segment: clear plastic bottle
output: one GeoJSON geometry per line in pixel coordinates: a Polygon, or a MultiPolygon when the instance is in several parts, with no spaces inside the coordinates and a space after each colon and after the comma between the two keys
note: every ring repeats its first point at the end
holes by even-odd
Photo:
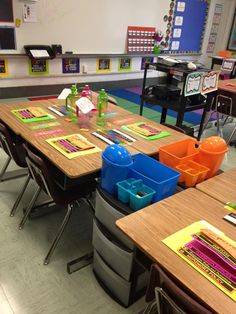
{"type": "MultiPolygon", "coordinates": [[[[89,122],[91,117],[91,113],[89,112],[85,114],[79,110],[79,109],[76,105],[76,114],[78,119],[79,127],[82,129],[89,129],[89,122]]],[[[87,93],[85,90],[81,93],[80,98],[84,97],[87,98],[88,98],[87,93]]]]}
{"type": "Polygon", "coordinates": [[[104,89],[101,89],[101,90],[98,95],[97,100],[97,118],[96,122],[98,126],[105,126],[106,119],[106,115],[108,106],[108,97],[104,89]]]}

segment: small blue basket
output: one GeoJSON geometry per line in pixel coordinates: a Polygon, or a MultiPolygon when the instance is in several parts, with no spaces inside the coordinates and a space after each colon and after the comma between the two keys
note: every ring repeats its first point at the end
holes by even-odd
{"type": "Polygon", "coordinates": [[[149,205],[152,201],[153,196],[155,195],[156,191],[152,189],[145,185],[143,185],[138,188],[136,188],[130,191],[130,202],[129,204],[132,209],[136,211],[149,205]],[[141,196],[138,194],[142,193],[143,195],[141,196]]]}
{"type": "Polygon", "coordinates": [[[142,185],[142,180],[138,180],[133,178],[130,178],[123,181],[116,183],[116,184],[118,188],[118,199],[123,203],[128,203],[130,200],[130,190],[131,190],[138,187],[142,185]]]}
{"type": "Polygon", "coordinates": [[[180,176],[180,173],[167,166],[156,160],[143,154],[134,154],[133,157],[133,164],[131,165],[128,177],[144,180],[143,181],[144,184],[156,191],[154,196],[152,202],[156,202],[161,200],[174,194],[176,190],[177,183],[180,176]]]}

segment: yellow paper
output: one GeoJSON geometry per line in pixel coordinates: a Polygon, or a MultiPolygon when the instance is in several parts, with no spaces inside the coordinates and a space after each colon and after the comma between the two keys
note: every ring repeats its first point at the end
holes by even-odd
{"type": "Polygon", "coordinates": [[[199,262],[197,266],[193,261],[191,261],[178,251],[188,243],[193,240],[192,235],[198,233],[202,229],[206,229],[210,230],[219,236],[233,246],[236,247],[236,242],[229,238],[222,232],[207,222],[205,221],[198,221],[179,231],[168,237],[162,241],[165,244],[172,250],[188,263],[216,286],[236,302],[236,288],[232,288],[232,291],[230,291],[221,284],[214,277],[210,276],[205,268],[205,272],[201,266],[199,262]]]}
{"type": "Polygon", "coordinates": [[[9,75],[8,64],[8,60],[6,59],[0,59],[0,77],[8,77],[9,75]]]}
{"type": "Polygon", "coordinates": [[[99,152],[102,150],[96,146],[88,141],[86,138],[79,134],[71,134],[73,135],[64,136],[53,138],[46,140],[47,142],[66,157],[69,159],[99,152]],[[73,151],[65,145],[69,145],[73,150],[73,147],[75,151],[73,151]],[[78,144],[81,144],[80,149],[78,144]],[[62,144],[66,142],[68,144],[62,144]]]}

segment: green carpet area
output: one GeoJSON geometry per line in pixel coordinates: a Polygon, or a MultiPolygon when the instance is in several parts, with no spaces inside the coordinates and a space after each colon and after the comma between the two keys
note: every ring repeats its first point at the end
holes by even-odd
{"type": "MultiPolygon", "coordinates": [[[[119,106],[135,114],[139,114],[140,106],[134,103],[118,97],[113,95],[108,95],[114,98],[117,102],[119,106]]],[[[143,116],[155,122],[160,123],[161,113],[158,112],[154,110],[144,107],[143,110],[143,116]]],[[[173,125],[175,125],[176,121],[176,119],[168,115],[167,114],[166,123],[173,125]]],[[[193,125],[192,124],[185,122],[184,124],[189,127],[193,125]]]]}

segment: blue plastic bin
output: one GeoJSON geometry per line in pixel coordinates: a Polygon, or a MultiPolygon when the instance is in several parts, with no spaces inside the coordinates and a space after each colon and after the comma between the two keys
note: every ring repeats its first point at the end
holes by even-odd
{"type": "Polygon", "coordinates": [[[144,184],[156,191],[156,193],[153,198],[152,202],[156,202],[170,196],[175,193],[176,188],[180,174],[180,173],[163,164],[152,158],[142,154],[134,154],[133,157],[133,163],[130,168],[129,177],[140,179],[142,179],[144,184]]]}
{"type": "Polygon", "coordinates": [[[127,149],[121,146],[116,144],[112,144],[107,147],[102,154],[102,161],[101,180],[101,185],[103,189],[115,197],[117,194],[117,187],[116,183],[120,181],[125,180],[128,176],[129,171],[132,164],[133,163],[131,155],[127,149]]]}
{"type": "Polygon", "coordinates": [[[143,183],[142,180],[138,180],[133,178],[130,178],[123,181],[117,183],[118,191],[118,200],[124,203],[128,203],[130,200],[130,192],[131,190],[140,186],[142,186],[143,183]]]}
{"type": "Polygon", "coordinates": [[[129,206],[135,211],[145,207],[149,205],[152,201],[152,199],[156,193],[156,191],[145,185],[141,185],[141,186],[131,190],[130,193],[130,201],[129,206]],[[138,192],[145,192],[146,194],[142,196],[137,195],[138,192]]]}

